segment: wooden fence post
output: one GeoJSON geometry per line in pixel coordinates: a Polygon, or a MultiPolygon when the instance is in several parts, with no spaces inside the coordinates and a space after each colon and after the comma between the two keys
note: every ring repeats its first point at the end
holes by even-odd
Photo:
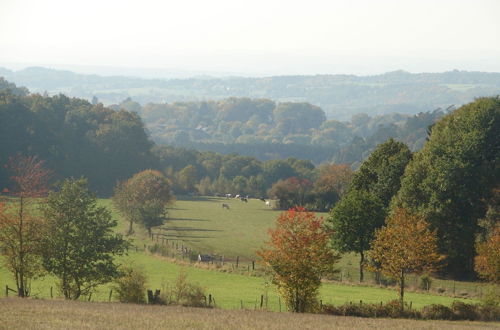
{"type": "Polygon", "coordinates": [[[281,300],[279,296],[278,298],[279,308],[279,312],[281,312],[281,300]]]}
{"type": "Polygon", "coordinates": [[[263,307],[263,303],[264,297],[265,296],[261,295],[260,300],[260,309],[264,308],[263,307]]]}
{"type": "Polygon", "coordinates": [[[112,296],[113,290],[111,289],[109,293],[108,303],[109,301],[110,303],[112,296]]]}
{"type": "Polygon", "coordinates": [[[53,298],[53,288],[51,285],[50,290],[50,297],[53,298]]]}
{"type": "Polygon", "coordinates": [[[255,270],[255,261],[252,261],[252,270],[255,270]]]}
{"type": "Polygon", "coordinates": [[[236,259],[236,268],[238,268],[239,262],[239,256],[237,256],[236,259]]]}
{"type": "Polygon", "coordinates": [[[5,296],[8,297],[8,293],[9,289],[7,284],[6,287],[5,296]]]}

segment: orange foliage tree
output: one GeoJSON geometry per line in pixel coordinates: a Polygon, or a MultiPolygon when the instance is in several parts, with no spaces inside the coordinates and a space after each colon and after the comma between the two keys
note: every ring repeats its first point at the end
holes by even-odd
{"type": "Polygon", "coordinates": [[[0,206],[0,251],[5,257],[5,264],[14,276],[19,297],[29,296],[29,280],[42,272],[37,252],[43,220],[39,215],[36,208],[40,202],[39,198],[45,196],[48,190],[47,185],[50,173],[44,166],[44,162],[39,160],[36,156],[26,156],[18,155],[10,158],[6,166],[7,170],[12,174],[10,178],[13,184],[10,190],[4,188],[4,192],[8,194],[0,206]]]}
{"type": "Polygon", "coordinates": [[[285,299],[288,309],[294,312],[301,312],[312,311],[317,305],[317,297],[322,278],[327,274],[334,272],[334,264],[340,259],[339,255],[329,248],[328,243],[331,233],[326,231],[323,226],[323,218],[317,218],[314,213],[306,211],[298,207],[281,213],[277,220],[276,228],[269,230],[270,238],[265,247],[257,252],[267,266],[272,270],[273,282],[277,285],[280,295],[285,299]]]}
{"type": "Polygon", "coordinates": [[[437,238],[436,231],[430,231],[428,222],[422,216],[411,214],[402,208],[394,209],[393,214],[386,219],[386,225],[377,231],[374,239],[371,245],[370,255],[375,266],[369,266],[373,270],[379,270],[384,274],[398,281],[401,309],[404,305],[404,296],[405,278],[407,274],[412,273],[432,272],[436,271],[444,257],[438,254],[437,245],[437,238]]]}
{"type": "Polygon", "coordinates": [[[497,225],[492,234],[487,241],[477,244],[477,251],[478,255],[475,257],[475,271],[483,278],[492,282],[496,283],[500,283],[500,225],[497,225]]]}
{"type": "Polygon", "coordinates": [[[318,209],[326,210],[330,210],[347,192],[354,175],[354,171],[346,164],[330,164],[326,165],[322,165],[318,167],[319,175],[314,184],[314,192],[316,196],[318,209]]]}

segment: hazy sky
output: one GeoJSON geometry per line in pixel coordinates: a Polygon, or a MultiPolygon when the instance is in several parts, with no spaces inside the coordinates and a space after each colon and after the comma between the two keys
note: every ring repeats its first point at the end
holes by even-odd
{"type": "Polygon", "coordinates": [[[0,0],[0,66],[15,67],[38,65],[57,67],[96,67],[103,66],[215,72],[254,75],[338,73],[372,74],[399,69],[415,72],[443,71],[452,69],[490,71],[500,72],[500,0],[428,0],[402,1],[374,0],[370,1],[352,0],[341,1],[213,0],[138,1],[116,0],[0,0]]]}

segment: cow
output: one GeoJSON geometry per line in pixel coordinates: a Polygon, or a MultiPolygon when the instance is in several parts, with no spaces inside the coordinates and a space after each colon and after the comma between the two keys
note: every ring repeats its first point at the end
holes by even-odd
{"type": "Polygon", "coordinates": [[[260,197],[259,200],[262,200],[260,201],[266,202],[265,198],[264,197],[260,197]]]}
{"type": "Polygon", "coordinates": [[[242,197],[239,199],[243,202],[246,202],[247,204],[248,200],[248,199],[244,197],[242,197]]]}
{"type": "Polygon", "coordinates": [[[239,194],[235,196],[235,199],[239,199],[241,196],[239,194]]]}
{"type": "Polygon", "coordinates": [[[228,193],[229,194],[225,194],[226,199],[232,198],[231,197],[232,195],[228,193]]]}
{"type": "Polygon", "coordinates": [[[224,203],[222,205],[223,210],[224,208],[229,210],[230,208],[228,204],[224,203]]]}
{"type": "Polygon", "coordinates": [[[271,202],[269,201],[267,201],[265,202],[266,206],[270,207],[271,206],[271,202]]]}

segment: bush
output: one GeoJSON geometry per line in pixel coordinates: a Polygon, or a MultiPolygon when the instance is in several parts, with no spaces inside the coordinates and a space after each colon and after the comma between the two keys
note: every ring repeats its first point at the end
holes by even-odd
{"type": "Polygon", "coordinates": [[[454,315],[452,310],[448,307],[443,305],[437,304],[433,304],[431,305],[425,306],[422,311],[422,316],[424,319],[435,320],[452,320],[454,319],[454,315]]]}
{"type": "Polygon", "coordinates": [[[323,309],[324,313],[332,315],[367,317],[374,318],[378,317],[401,318],[420,318],[420,314],[418,311],[409,309],[406,304],[405,309],[401,310],[401,306],[399,300],[394,300],[384,304],[346,304],[336,307],[332,305],[325,305],[323,309]]]}
{"type": "Polygon", "coordinates": [[[497,306],[489,305],[481,305],[479,310],[479,314],[480,320],[485,321],[500,321],[500,308],[497,304],[497,306]]]}
{"type": "Polygon", "coordinates": [[[421,312],[408,308],[407,304],[402,311],[399,300],[394,300],[383,304],[345,304],[340,306],[326,305],[323,308],[323,313],[332,315],[366,317],[375,318],[379,317],[390,318],[407,318],[437,320],[465,320],[500,321],[500,306],[467,304],[460,301],[454,301],[451,307],[436,304],[425,306],[421,312]]]}
{"type": "Polygon", "coordinates": [[[432,282],[432,278],[427,274],[420,276],[420,284],[419,286],[421,290],[429,291],[431,287],[432,282]]]}
{"type": "Polygon", "coordinates": [[[126,303],[136,303],[141,304],[146,302],[145,296],[146,288],[146,277],[144,273],[140,270],[136,268],[132,267],[125,267],[122,271],[122,276],[116,279],[114,289],[118,295],[118,301],[126,303]]]}
{"type": "Polygon", "coordinates": [[[166,304],[171,305],[179,305],[191,307],[206,307],[206,296],[204,288],[196,284],[190,283],[187,280],[187,274],[182,269],[176,281],[172,286],[168,286],[164,287],[163,291],[160,297],[161,301],[166,304]]]}
{"type": "Polygon", "coordinates": [[[454,301],[451,307],[452,312],[454,313],[455,319],[462,320],[471,320],[469,321],[477,320],[481,317],[479,317],[479,312],[480,306],[478,305],[467,304],[460,301],[454,301]]]}

